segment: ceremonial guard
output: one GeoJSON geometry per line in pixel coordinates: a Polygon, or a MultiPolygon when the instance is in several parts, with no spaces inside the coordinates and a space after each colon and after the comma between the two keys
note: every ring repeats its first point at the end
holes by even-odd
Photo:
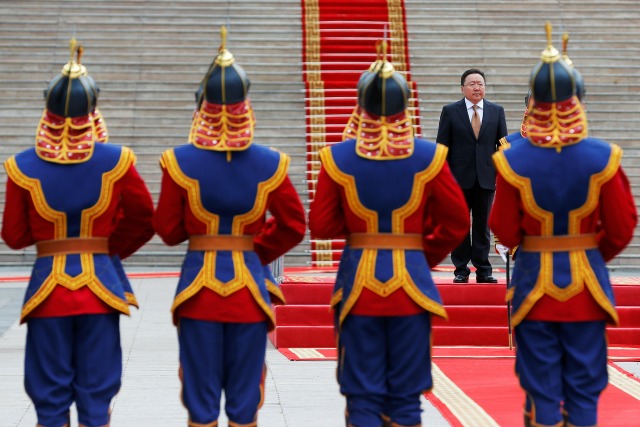
{"type": "Polygon", "coordinates": [[[112,261],[113,256],[123,259],[134,253],[153,236],[153,202],[145,184],[135,169],[135,156],[131,150],[121,146],[99,143],[95,111],[99,88],[75,58],[78,48],[74,38],[71,42],[71,59],[63,68],[61,74],[52,80],[45,92],[46,106],[36,132],[35,146],[8,159],[4,164],[8,176],[1,237],[12,249],[20,249],[36,244],[37,256],[26,292],[21,318],[27,325],[25,365],[25,388],[35,407],[39,427],[70,426],[70,406],[75,402],[80,426],[93,427],[109,425],[110,402],[120,388],[122,371],[119,323],[120,313],[128,314],[133,295],[124,288],[112,261]]]}
{"type": "Polygon", "coordinates": [[[384,56],[360,77],[358,85],[358,105],[350,125],[352,138],[319,151],[322,165],[309,215],[309,226],[313,238],[347,238],[341,259],[331,304],[335,312],[339,351],[338,378],[341,393],[346,396],[346,422],[350,427],[417,426],[421,424],[420,396],[432,388],[431,367],[431,315],[446,318],[446,313],[430,272],[467,234],[470,224],[465,199],[447,164],[447,146],[414,137],[412,124],[407,109],[410,91],[405,79],[384,56]]]}
{"type": "Polygon", "coordinates": [[[583,82],[572,66],[551,44],[551,26],[547,24],[548,45],[530,76],[531,98],[524,124],[527,134],[527,142],[515,144],[493,155],[498,174],[496,195],[490,218],[490,226],[503,244],[512,248],[519,246],[511,285],[506,298],[512,301],[517,348],[516,373],[526,394],[524,426],[597,426],[597,407],[600,394],[607,384],[607,345],[605,325],[619,323],[606,264],[631,241],[637,218],[636,209],[627,178],[621,166],[622,151],[618,146],[588,136],[586,115],[579,96],[584,91],[583,82]]]}
{"type": "Polygon", "coordinates": [[[157,231],[167,245],[176,245],[188,239],[189,244],[171,311],[178,330],[182,400],[188,411],[190,426],[218,426],[221,392],[225,391],[225,410],[231,427],[257,426],[257,411],[263,400],[263,380],[267,333],[275,325],[271,303],[285,300],[281,291],[272,280],[267,281],[265,272],[268,264],[294,247],[303,239],[306,227],[304,209],[288,176],[290,158],[285,154],[253,143],[254,131],[254,116],[248,93],[250,83],[246,74],[226,48],[226,30],[222,27],[222,44],[197,93],[197,102],[188,143],[163,152],[160,162],[163,174],[161,192],[155,218],[157,231]]]}

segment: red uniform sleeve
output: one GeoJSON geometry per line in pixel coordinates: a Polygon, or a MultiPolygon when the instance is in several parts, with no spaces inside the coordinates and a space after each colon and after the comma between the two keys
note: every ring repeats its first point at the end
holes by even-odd
{"type": "Polygon", "coordinates": [[[428,264],[432,268],[439,264],[449,253],[453,249],[460,244],[469,231],[470,225],[470,215],[463,193],[452,174],[446,162],[439,174],[429,183],[428,196],[426,203],[424,226],[424,251],[428,264]]]}
{"type": "Polygon", "coordinates": [[[117,255],[123,260],[134,253],[154,236],[153,220],[153,202],[146,185],[134,166],[131,166],[125,175],[116,185],[120,186],[120,197],[118,203],[118,212],[116,225],[109,238],[110,255],[117,255]]]}
{"type": "Polygon", "coordinates": [[[304,209],[297,193],[288,176],[287,176],[279,187],[270,193],[267,204],[267,209],[271,215],[254,238],[255,251],[265,266],[294,247],[303,239],[306,229],[306,222],[304,209]]]}
{"type": "Polygon", "coordinates": [[[341,200],[342,187],[333,181],[322,166],[318,177],[315,196],[310,206],[309,219],[309,229],[312,238],[327,239],[343,236],[347,233],[345,214],[342,209],[341,200]]]}
{"type": "Polygon", "coordinates": [[[3,214],[3,218],[1,235],[5,243],[12,249],[21,249],[26,247],[35,243],[30,227],[29,216],[31,199],[29,192],[16,184],[11,178],[7,178],[5,197],[5,206],[3,214]]]}
{"type": "Polygon", "coordinates": [[[633,233],[637,223],[637,211],[628,180],[621,167],[615,176],[602,186],[600,194],[599,205],[599,211],[600,221],[597,236],[599,249],[606,262],[612,259],[623,250],[633,237],[633,233]]]}
{"type": "Polygon", "coordinates": [[[510,248],[514,248],[520,244],[522,239],[523,233],[521,226],[523,219],[523,213],[521,200],[519,191],[511,185],[498,173],[496,181],[496,192],[488,223],[490,228],[503,245],[510,248]]]}
{"type": "Polygon", "coordinates": [[[172,246],[177,245],[188,238],[188,234],[186,230],[184,214],[186,199],[183,195],[183,190],[171,177],[166,168],[162,168],[162,179],[160,195],[154,218],[154,227],[157,233],[167,245],[172,246]]]}

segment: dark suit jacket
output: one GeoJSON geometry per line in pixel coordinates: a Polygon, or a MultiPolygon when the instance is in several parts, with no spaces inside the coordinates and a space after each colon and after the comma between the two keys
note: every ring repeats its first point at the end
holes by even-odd
{"type": "Polygon", "coordinates": [[[478,139],[476,140],[469,118],[464,98],[457,102],[444,106],[441,113],[436,141],[449,147],[447,159],[452,172],[462,189],[469,189],[473,187],[477,176],[480,187],[486,189],[495,189],[496,172],[491,155],[498,150],[500,139],[508,134],[504,110],[502,106],[490,102],[484,99],[482,124],[478,139]]]}

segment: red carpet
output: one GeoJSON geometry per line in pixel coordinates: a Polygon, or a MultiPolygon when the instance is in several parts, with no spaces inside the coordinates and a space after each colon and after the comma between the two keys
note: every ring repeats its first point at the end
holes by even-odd
{"type": "MultiPolygon", "coordinates": [[[[435,346],[432,350],[432,356],[435,361],[442,359],[508,359],[512,360],[515,356],[515,349],[510,349],[506,347],[457,346],[435,346]]],[[[337,356],[337,349],[335,348],[278,348],[278,350],[290,360],[295,361],[303,361],[336,360],[337,356]]],[[[640,362],[640,346],[630,346],[626,347],[610,346],[608,350],[608,358],[610,362],[640,362]]]]}
{"type": "MultiPolygon", "coordinates": [[[[507,347],[433,347],[433,362],[434,390],[424,395],[452,426],[503,426],[507,427],[522,425],[522,407],[524,400],[524,393],[520,388],[514,372],[515,352],[507,347]]],[[[610,365],[609,369],[610,383],[601,396],[599,412],[599,425],[609,427],[629,427],[640,418],[640,380],[614,364],[615,361],[640,361],[640,347],[610,347],[609,352],[610,365]]],[[[295,348],[289,349],[279,348],[280,352],[291,360],[301,361],[336,360],[336,348],[295,348]]]]}
{"type": "MultiPolygon", "coordinates": [[[[520,388],[514,373],[515,358],[468,359],[459,359],[446,358],[433,360],[434,390],[426,395],[427,399],[439,410],[452,426],[522,426],[524,394],[520,388]]],[[[610,363],[610,383],[601,396],[599,408],[599,425],[610,427],[627,427],[633,425],[640,418],[640,382],[634,377],[610,363]]]]}
{"type": "MultiPolygon", "coordinates": [[[[386,38],[388,42],[388,58],[398,71],[403,72],[414,93],[410,102],[416,134],[420,134],[416,84],[411,79],[410,72],[404,0],[354,0],[346,2],[338,0],[302,0],[303,74],[306,91],[307,173],[309,196],[313,200],[317,175],[320,169],[318,150],[341,141],[343,132],[356,103],[356,85],[361,73],[369,68],[370,64],[376,60],[376,42],[386,38]]],[[[336,264],[344,244],[344,240],[312,240],[311,245],[312,266],[330,266],[336,264]]]]}
{"type": "MultiPolygon", "coordinates": [[[[436,277],[436,282],[449,316],[447,321],[434,317],[433,326],[433,342],[435,346],[508,346],[509,340],[504,278],[496,285],[477,284],[473,283],[462,285],[452,284],[449,277],[443,278],[436,277]]],[[[336,273],[335,268],[291,269],[286,268],[284,273],[285,282],[281,285],[288,305],[276,307],[276,330],[269,335],[275,346],[285,348],[331,348],[335,346],[332,316],[328,304],[330,300],[336,273]]],[[[640,343],[640,278],[620,277],[613,276],[614,289],[621,326],[608,328],[608,337],[610,345],[636,345],[640,343]]]]}

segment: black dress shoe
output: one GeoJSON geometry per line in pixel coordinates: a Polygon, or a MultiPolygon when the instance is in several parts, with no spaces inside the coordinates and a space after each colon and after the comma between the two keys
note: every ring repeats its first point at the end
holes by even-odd
{"type": "Polygon", "coordinates": [[[476,283],[498,283],[498,280],[492,276],[477,276],[476,279],[476,283]]]}
{"type": "Polygon", "coordinates": [[[456,275],[453,281],[453,283],[468,283],[469,278],[467,277],[469,276],[458,274],[460,275],[456,275]]]}

